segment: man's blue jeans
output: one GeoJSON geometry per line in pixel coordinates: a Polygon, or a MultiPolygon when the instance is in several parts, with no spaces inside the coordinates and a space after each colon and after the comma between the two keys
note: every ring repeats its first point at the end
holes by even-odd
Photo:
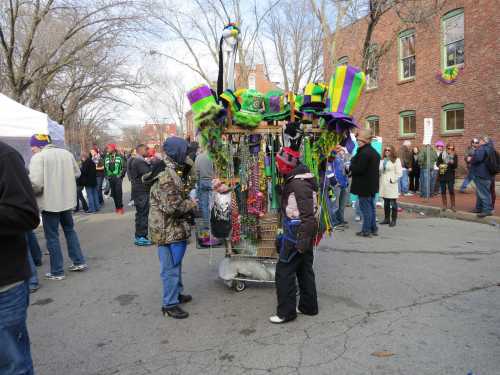
{"type": "Polygon", "coordinates": [[[42,211],[42,217],[43,227],[46,239],[47,246],[50,256],[50,270],[52,275],[64,275],[63,258],[59,237],[59,224],[61,224],[67,242],[68,254],[74,265],[80,265],[85,264],[85,259],[81,251],[79,239],[75,230],[71,210],[60,212],[52,212],[42,211]]]}
{"type": "Polygon", "coordinates": [[[163,291],[162,306],[167,308],[175,306],[179,304],[179,295],[182,294],[183,289],[182,276],[182,260],[178,265],[174,265],[173,257],[171,251],[171,247],[183,247],[184,251],[187,245],[187,241],[180,241],[171,244],[158,246],[158,254],[160,262],[160,274],[163,286],[163,291]]]}
{"type": "Polygon", "coordinates": [[[431,175],[430,170],[426,169],[421,169],[420,180],[420,187],[421,197],[425,197],[426,198],[430,197],[429,188],[432,189],[432,182],[429,187],[428,183],[430,182],[429,179],[431,175]]]}
{"type": "Polygon", "coordinates": [[[98,176],[96,177],[97,181],[96,191],[97,190],[99,204],[102,206],[104,204],[103,189],[104,176],[98,176]]]}
{"type": "Polygon", "coordinates": [[[210,213],[209,209],[211,192],[212,192],[212,181],[208,180],[199,180],[197,187],[197,197],[199,202],[199,206],[202,214],[203,219],[207,225],[210,219],[210,213]]]}
{"type": "Polygon", "coordinates": [[[367,197],[358,197],[359,206],[362,214],[362,232],[367,233],[376,233],[378,230],[376,223],[376,208],[375,203],[374,196],[367,197]]]}
{"type": "Polygon", "coordinates": [[[332,220],[334,225],[342,224],[344,221],[344,213],[345,207],[349,198],[349,192],[347,188],[343,188],[338,185],[337,184],[334,188],[335,200],[333,210],[332,220]]]}
{"type": "Polygon", "coordinates": [[[4,375],[33,375],[34,373],[30,347],[30,342],[26,324],[27,310],[29,303],[29,298],[28,283],[24,282],[21,284],[13,287],[4,292],[0,292],[0,374],[4,375]]]}
{"type": "Polygon", "coordinates": [[[468,186],[473,180],[473,175],[469,169],[468,173],[464,179],[462,184],[459,191],[464,192],[465,190],[468,186]]]}
{"type": "Polygon", "coordinates": [[[492,205],[491,188],[491,179],[486,179],[474,176],[474,182],[476,186],[476,209],[484,213],[491,213],[493,209],[492,205]]]}
{"type": "Polygon", "coordinates": [[[28,250],[28,259],[32,275],[29,280],[29,285],[30,289],[32,288],[36,288],[39,286],[39,282],[37,272],[37,270],[30,251],[28,250]]]}
{"type": "Polygon", "coordinates": [[[89,212],[95,212],[99,210],[100,209],[99,198],[96,187],[85,186],[87,197],[89,209],[88,213],[89,212]]]}
{"type": "Polygon", "coordinates": [[[400,194],[407,194],[409,191],[409,180],[408,169],[404,168],[403,170],[402,168],[402,177],[399,178],[399,190],[400,194]]]}
{"type": "Polygon", "coordinates": [[[29,249],[35,265],[41,265],[42,261],[42,253],[36,236],[34,232],[35,231],[29,231],[27,234],[27,241],[29,249]]]}

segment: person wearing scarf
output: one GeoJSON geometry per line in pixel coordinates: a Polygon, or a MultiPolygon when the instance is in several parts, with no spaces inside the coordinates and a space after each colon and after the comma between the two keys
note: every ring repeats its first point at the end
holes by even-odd
{"type": "Polygon", "coordinates": [[[445,211],[447,208],[447,196],[446,191],[448,190],[450,196],[450,200],[451,204],[450,209],[455,212],[455,196],[454,192],[455,178],[455,171],[458,165],[458,158],[455,152],[455,146],[448,144],[445,151],[443,150],[438,156],[436,164],[438,168],[438,178],[440,185],[440,189],[442,201],[442,211],[445,211]]]}
{"type": "Polygon", "coordinates": [[[379,182],[380,190],[380,195],[384,200],[384,211],[385,219],[379,224],[384,225],[389,224],[390,227],[394,227],[396,224],[398,212],[397,199],[399,195],[398,183],[403,173],[401,160],[397,156],[394,146],[387,146],[384,150],[384,157],[380,162],[380,184],[379,182]]]}

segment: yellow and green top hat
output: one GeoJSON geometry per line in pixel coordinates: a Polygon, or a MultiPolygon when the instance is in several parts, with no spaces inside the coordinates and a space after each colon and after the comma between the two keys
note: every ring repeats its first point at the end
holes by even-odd
{"type": "Polygon", "coordinates": [[[194,122],[198,127],[202,127],[204,123],[208,123],[211,121],[221,121],[225,116],[225,112],[222,106],[217,104],[215,96],[209,86],[203,84],[195,87],[188,92],[187,96],[192,108],[194,122]]]}
{"type": "Polygon", "coordinates": [[[241,106],[241,110],[233,114],[233,123],[238,126],[242,127],[251,128],[257,127],[263,119],[264,97],[261,93],[253,89],[247,89],[243,90],[238,90],[237,95],[240,100],[241,106]]]}
{"type": "Polygon", "coordinates": [[[312,113],[316,114],[322,111],[325,107],[325,98],[327,90],[327,86],[322,83],[317,83],[309,82],[304,89],[303,102],[300,108],[302,112],[308,113],[312,113]]]}

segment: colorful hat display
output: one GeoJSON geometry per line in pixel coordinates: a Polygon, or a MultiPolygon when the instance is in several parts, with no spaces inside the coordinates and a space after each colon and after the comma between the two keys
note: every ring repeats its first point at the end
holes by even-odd
{"type": "Polygon", "coordinates": [[[237,95],[240,99],[241,107],[240,111],[234,113],[233,119],[233,123],[238,126],[243,127],[252,128],[257,127],[263,118],[262,112],[264,107],[264,95],[257,91],[253,89],[248,89],[246,90],[238,90],[237,95]]]}
{"type": "Polygon", "coordinates": [[[264,98],[265,112],[263,118],[266,121],[277,121],[284,120],[290,116],[290,108],[289,104],[285,104],[285,100],[284,93],[278,90],[273,90],[275,91],[270,91],[265,94],[264,98]]]}
{"type": "Polygon", "coordinates": [[[343,65],[337,67],[335,72],[331,78],[328,90],[328,98],[326,110],[319,115],[323,117],[328,121],[331,120],[339,120],[348,126],[357,126],[353,119],[352,114],[358,102],[364,86],[366,82],[365,74],[359,68],[348,65],[343,65]]]}
{"type": "Polygon", "coordinates": [[[322,83],[314,83],[312,82],[307,84],[304,90],[303,102],[301,106],[296,108],[300,108],[300,111],[307,113],[318,113],[322,111],[325,107],[325,102],[324,102],[327,89],[326,85],[322,83]]]}
{"type": "Polygon", "coordinates": [[[35,134],[31,136],[30,141],[30,146],[33,147],[37,147],[42,148],[48,145],[51,141],[50,136],[45,134],[35,134]]]}

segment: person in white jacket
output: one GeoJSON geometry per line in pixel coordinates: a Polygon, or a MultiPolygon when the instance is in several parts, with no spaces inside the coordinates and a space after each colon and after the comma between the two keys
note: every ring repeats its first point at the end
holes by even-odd
{"type": "Polygon", "coordinates": [[[31,137],[30,142],[33,154],[29,167],[29,176],[42,216],[43,227],[50,258],[50,272],[44,276],[49,280],[61,280],[65,278],[63,267],[64,263],[59,238],[59,223],[62,226],[68,247],[68,254],[73,263],[67,270],[72,271],[83,271],[88,268],[81,250],[79,239],[75,230],[72,215],[72,210],[76,204],[76,178],[80,176],[80,170],[72,154],[68,151],[51,144],[49,136],[42,134],[36,134],[31,137]]]}
{"type": "Polygon", "coordinates": [[[398,182],[403,173],[402,168],[402,164],[396,153],[394,146],[388,146],[384,148],[383,158],[380,162],[380,186],[379,194],[384,200],[384,209],[385,219],[380,223],[381,225],[388,224],[393,228],[396,224],[398,211],[397,200],[399,196],[398,182]]]}

